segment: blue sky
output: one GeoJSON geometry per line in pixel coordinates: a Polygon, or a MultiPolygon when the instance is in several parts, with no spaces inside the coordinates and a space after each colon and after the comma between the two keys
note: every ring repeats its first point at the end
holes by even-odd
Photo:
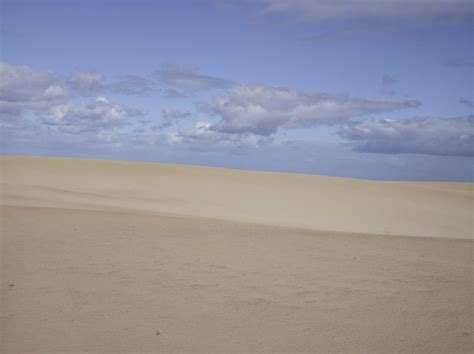
{"type": "Polygon", "coordinates": [[[159,1],[1,1],[0,129],[2,154],[64,156],[184,163],[262,170],[284,171],[380,179],[473,181],[474,148],[472,27],[474,15],[473,5],[468,0],[336,0],[329,2],[323,0],[159,1]]]}

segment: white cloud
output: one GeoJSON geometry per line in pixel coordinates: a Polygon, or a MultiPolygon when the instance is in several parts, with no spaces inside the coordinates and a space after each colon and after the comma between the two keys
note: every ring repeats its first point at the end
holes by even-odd
{"type": "Polygon", "coordinates": [[[430,117],[426,118],[416,118],[401,120],[391,120],[369,121],[353,123],[342,126],[339,132],[340,136],[355,143],[355,147],[357,151],[393,154],[405,153],[439,155],[468,156],[474,156],[474,115],[465,117],[445,118],[430,117]]]}
{"type": "Polygon", "coordinates": [[[97,97],[96,100],[96,102],[109,103],[109,101],[104,97],[97,97]]]}
{"type": "Polygon", "coordinates": [[[240,85],[233,87],[224,93],[215,97],[209,103],[202,103],[198,105],[200,110],[221,117],[220,121],[210,127],[211,130],[228,133],[253,133],[259,135],[266,136],[276,133],[279,128],[286,128],[310,127],[317,125],[332,125],[344,122],[354,117],[386,112],[407,108],[417,107],[420,102],[385,98],[360,99],[323,93],[307,93],[285,88],[257,85],[240,85]]]}

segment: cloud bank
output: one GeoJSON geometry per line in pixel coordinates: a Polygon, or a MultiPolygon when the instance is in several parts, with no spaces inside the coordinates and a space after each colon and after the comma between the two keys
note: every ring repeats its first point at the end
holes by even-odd
{"type": "MultiPolygon", "coordinates": [[[[392,154],[418,154],[448,156],[474,156],[474,116],[447,118],[437,117],[413,118],[396,120],[374,119],[377,115],[418,107],[421,102],[414,100],[405,100],[392,97],[358,98],[345,95],[305,92],[282,87],[234,83],[220,78],[197,74],[194,70],[169,68],[161,72],[163,83],[184,91],[206,90],[220,88],[219,92],[206,101],[196,103],[197,112],[185,111],[166,106],[161,111],[161,125],[151,125],[152,119],[130,120],[145,115],[141,110],[109,101],[102,95],[112,92],[127,95],[142,95],[154,90],[156,81],[133,76],[124,76],[115,81],[108,81],[99,73],[91,71],[77,71],[67,75],[59,75],[49,70],[0,63],[0,129],[4,140],[14,141],[18,144],[32,144],[42,139],[63,144],[107,144],[111,146],[155,146],[159,143],[192,151],[217,150],[237,151],[271,145],[279,131],[297,128],[312,128],[323,125],[339,127],[338,135],[352,144],[355,150],[361,152],[392,154]],[[158,131],[164,127],[175,127],[176,123],[196,114],[207,117],[188,129],[176,128],[166,134],[158,131]]],[[[386,74],[381,83],[390,86],[396,82],[396,78],[386,74]]],[[[472,101],[461,98],[460,103],[472,106],[472,101]]]]}

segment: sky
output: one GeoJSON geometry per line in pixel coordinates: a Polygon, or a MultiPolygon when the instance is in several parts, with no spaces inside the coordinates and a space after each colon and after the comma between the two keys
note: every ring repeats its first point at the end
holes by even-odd
{"type": "Polygon", "coordinates": [[[32,155],[146,161],[390,180],[474,181],[473,6],[471,0],[198,0],[193,1],[95,0],[42,1],[0,0],[0,151],[2,155],[32,155]]]}

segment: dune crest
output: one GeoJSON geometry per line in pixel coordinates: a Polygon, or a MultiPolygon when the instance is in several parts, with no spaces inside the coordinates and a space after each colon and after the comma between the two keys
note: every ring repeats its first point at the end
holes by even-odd
{"type": "Polygon", "coordinates": [[[296,174],[245,171],[226,169],[165,164],[52,158],[1,157],[1,204],[8,206],[35,206],[92,210],[115,211],[123,210],[155,214],[197,217],[307,229],[357,233],[456,238],[472,238],[472,221],[473,183],[398,182],[374,181],[296,174]]]}

